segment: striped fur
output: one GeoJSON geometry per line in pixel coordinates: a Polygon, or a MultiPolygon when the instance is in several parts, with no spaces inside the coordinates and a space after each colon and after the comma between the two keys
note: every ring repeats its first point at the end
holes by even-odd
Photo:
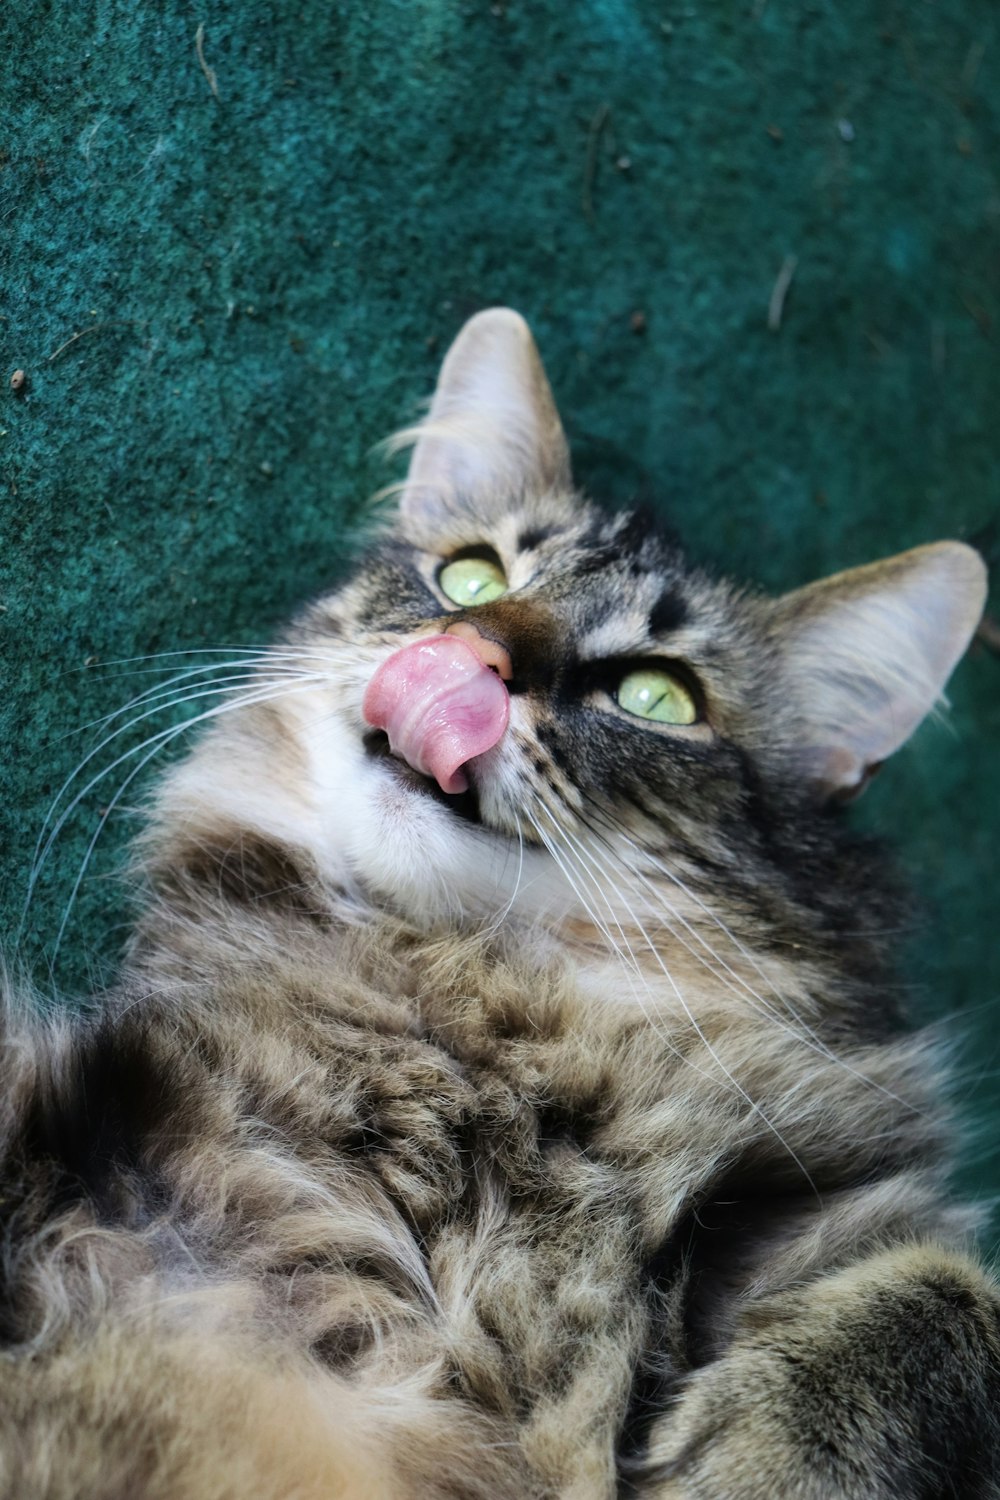
{"type": "Polygon", "coordinates": [[[610,1500],[876,1500],[999,1496],[1000,1296],[971,1253],[976,1218],[945,1189],[951,1136],[934,1047],[901,1028],[892,978],[897,901],[877,853],[845,831],[832,802],[857,788],[935,701],[981,609],[981,567],[967,548],[946,543],[773,602],[701,575],[642,517],[605,515],[571,492],[564,438],[529,334],[512,313],[476,318],[451,352],[394,521],[345,587],[305,609],[237,700],[161,783],[135,857],[142,899],[120,982],[83,1021],[37,1021],[8,1004],[2,1121],[3,1254],[0,1493],[11,1500],[237,1500],[610,1500]],[[366,683],[390,652],[456,617],[437,581],[442,559],[483,546],[503,562],[510,592],[465,614],[514,661],[509,733],[470,767],[472,791],[450,800],[392,757],[360,713],[366,683]],[[684,675],[702,710],[692,726],[653,725],[625,713],[614,693],[623,670],[651,658],[684,675]]]}

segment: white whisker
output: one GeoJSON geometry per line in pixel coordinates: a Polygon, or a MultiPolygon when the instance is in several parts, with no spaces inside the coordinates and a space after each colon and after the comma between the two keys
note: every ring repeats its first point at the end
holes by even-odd
{"type": "Polygon", "coordinates": [[[819,1198],[820,1194],[810,1173],[799,1155],[778,1129],[757,1100],[739,1083],[711,1043],[656,946],[631,904],[623,894],[620,888],[596,862],[578,838],[565,826],[559,829],[565,838],[573,841],[580,852],[609,883],[623,905],[630,920],[634,924],[657,965],[665,977],[675,997],[704,1048],[734,1091],[739,1095],[775,1138],[800,1170],[811,1191],[819,1198]]]}
{"type": "MultiPolygon", "coordinates": [[[[604,890],[596,878],[587,876],[577,860],[571,860],[570,850],[564,846],[561,857],[547,838],[546,846],[578,895],[588,915],[605,937],[610,947],[620,961],[634,998],[652,1028],[672,1053],[688,1067],[703,1077],[710,1078],[709,1074],[692,1062],[667,1032],[653,1009],[648,1008],[635,986],[635,978],[639,979],[652,1005],[653,992],[629,938],[604,890]],[[588,880],[608,910],[611,919],[621,936],[624,950],[582,895],[569,873],[568,866],[571,861],[579,878],[588,880]]],[[[567,829],[555,819],[551,811],[539,798],[535,801],[547,814],[561,837],[566,838],[567,829]]],[[[716,1076],[710,1080],[717,1085],[721,1082],[716,1076]]],[[[536,821],[539,834],[545,837],[536,821]]]]}
{"type": "MultiPolygon", "coordinates": [[[[64,782],[50,806],[38,838],[30,874],[25,904],[26,911],[42,868],[59,833],[83,797],[125,758],[134,753],[135,749],[127,751],[104,770],[91,779],[65,810],[46,839],[45,834],[56,808],[64,795],[83,769],[115,739],[131,730],[145,719],[167,707],[175,707],[201,698],[218,696],[220,689],[215,685],[198,684],[197,690],[176,697],[167,704],[154,706],[120,726],[89,751],[64,782]]],[[[301,674],[296,674],[294,680],[303,681],[301,674]]],[[[163,736],[170,730],[163,730],[163,736]]],[[[184,723],[199,721],[195,719],[184,723]]]]}
{"type": "MultiPolygon", "coordinates": [[[[326,663],[316,651],[298,653],[262,653],[242,659],[236,658],[223,662],[212,662],[188,668],[156,683],[112,712],[78,726],[68,733],[75,734],[100,724],[111,722],[145,701],[168,695],[174,686],[200,675],[238,669],[247,677],[258,675],[261,667],[293,673],[301,661],[312,661],[314,671],[326,663]]],[[[159,674],[161,669],[153,668],[137,673],[124,673],[110,674],[103,680],[116,681],[135,675],[159,674]]],[[[218,678],[212,680],[222,682],[230,679],[218,678]]]]}
{"type": "MultiPolygon", "coordinates": [[[[619,946],[611,931],[592,907],[574,878],[565,859],[529,808],[525,807],[524,812],[547,850],[573,891],[587,915],[604,938],[613,952],[618,956],[626,969],[632,968],[635,973],[640,973],[633,960],[631,964],[619,946]]],[[[536,798],[536,804],[551,817],[549,810],[536,798]]]]}
{"type": "MultiPolygon", "coordinates": [[[[501,928],[514,905],[520,889],[524,867],[524,837],[519,827],[517,831],[519,858],[517,870],[511,894],[506,904],[482,934],[483,940],[488,942],[501,928]]],[[[501,874],[501,878],[506,869],[507,860],[505,856],[504,870],[501,874]]]]}
{"type": "Polygon", "coordinates": [[[621,831],[614,829],[614,834],[649,861],[666,878],[691,899],[769,986],[781,1010],[768,1002],[743,976],[736,972],[693,924],[667,900],[665,895],[648,876],[613,851],[608,840],[586,819],[584,824],[597,836],[623,869],[641,882],[670,917],[661,917],[677,941],[731,992],[753,1003],[756,1009],[794,1039],[895,1103],[916,1114],[923,1113],[918,1107],[862,1072],[833,1050],[778,990],[751,953],[714,911],[658,859],[621,831]],[[701,953],[672,926],[671,918],[682,926],[694,941],[705,951],[701,953]]]}
{"type": "MultiPolygon", "coordinates": [[[[124,780],[105,810],[89,843],[70,895],[57,935],[49,963],[54,966],[71,912],[95,846],[110,814],[117,805],[129,785],[155,755],[175,738],[198,724],[228,712],[271,701],[295,692],[313,689],[327,680],[325,674],[314,674],[310,677],[300,677],[290,683],[280,685],[268,684],[258,691],[215,706],[178,725],[169,726],[117,757],[115,761],[91,779],[66,810],[51,833],[39,862],[33,873],[28,898],[29,902],[42,864],[65,821],[89,791],[125,761],[143,751],[147,752],[124,780]]],[[[193,697],[208,696],[200,692],[193,697]]]]}

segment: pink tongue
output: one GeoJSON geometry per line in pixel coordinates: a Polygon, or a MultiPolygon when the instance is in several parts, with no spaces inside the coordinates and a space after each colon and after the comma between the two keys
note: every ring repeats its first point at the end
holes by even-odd
{"type": "Polygon", "coordinates": [[[466,791],[469,782],[460,768],[498,743],[508,725],[509,696],[501,678],[482,662],[472,647],[453,635],[437,635],[416,642],[397,651],[378,668],[367,689],[361,710],[368,724],[387,732],[391,750],[419,772],[433,776],[446,794],[466,791]]]}

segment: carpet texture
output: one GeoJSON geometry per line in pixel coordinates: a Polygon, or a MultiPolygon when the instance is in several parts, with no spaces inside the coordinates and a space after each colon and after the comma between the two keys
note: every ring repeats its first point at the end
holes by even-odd
{"type": "MultiPolygon", "coordinates": [[[[0,21],[0,576],[2,791],[0,934],[12,957],[33,851],[52,798],[97,741],[92,724],[156,680],[108,662],[169,650],[262,642],[291,607],[339,574],[363,530],[365,498],[389,477],[372,445],[415,414],[449,339],[471,311],[500,301],[521,309],[533,324],[570,432],[579,478],[597,496],[654,503],[680,530],[697,560],[778,589],[940,536],[970,539],[1000,569],[1000,18],[993,0],[449,0],[272,3],[19,0],[0,21]]],[[[960,1018],[963,1093],[972,1125],[963,1182],[985,1196],[1000,1188],[996,907],[1000,660],[978,644],[955,676],[949,722],[927,724],[851,815],[894,839],[927,914],[905,941],[908,985],[919,1014],[960,1018]]],[[[72,782],[84,794],[53,842],[17,950],[39,979],[72,999],[110,971],[127,917],[116,873],[147,780],[135,753],[89,788],[90,776],[180,717],[151,717],[111,742],[72,782]],[[90,843],[100,829],[58,950],[52,953],[90,843]]]]}

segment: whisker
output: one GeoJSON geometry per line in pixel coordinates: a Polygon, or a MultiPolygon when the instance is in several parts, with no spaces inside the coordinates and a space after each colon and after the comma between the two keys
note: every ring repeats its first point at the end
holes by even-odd
{"type": "MultiPolygon", "coordinates": [[[[732,1087],[775,1138],[800,1170],[811,1191],[820,1199],[820,1194],[812,1177],[801,1158],[770,1118],[757,1100],[739,1083],[713,1046],[687,1002],[678,984],[631,904],[614,882],[610,881],[612,888],[622,901],[631,920],[636,926],[651,954],[664,975],[703,1047],[732,1087]]],[[[564,826],[560,831],[575,843],[582,853],[605,878],[610,878],[588,854],[584,845],[564,826]]]]}
{"type": "MultiPolygon", "coordinates": [[[[651,1027],[671,1053],[688,1068],[718,1086],[729,1087],[717,1075],[713,1076],[693,1062],[672,1038],[653,1009],[649,1008],[636,988],[634,980],[639,979],[649,1001],[653,1003],[653,990],[644,972],[630,940],[606,894],[596,878],[588,876],[577,860],[572,862],[580,878],[588,880],[608,909],[611,920],[621,935],[625,948],[625,952],[580,892],[566,867],[570,861],[570,851],[564,847],[562,859],[547,839],[546,844],[581,901],[588,915],[602,933],[621,964],[635,1000],[651,1027]]],[[[545,810],[558,833],[565,837],[567,831],[540,798],[535,801],[545,810]]]]}
{"type": "MultiPolygon", "coordinates": [[[[610,930],[594,910],[574,879],[565,860],[530,809],[526,807],[523,811],[545,847],[564,876],[588,916],[604,937],[612,951],[620,958],[626,968],[631,967],[610,930]]],[[[551,817],[549,810],[537,797],[533,799],[537,805],[551,817]]],[[[638,966],[634,966],[634,973],[639,973],[638,966]]]]}
{"type": "MultiPolygon", "coordinates": [[[[501,928],[514,905],[520,889],[524,867],[524,837],[519,827],[517,831],[519,858],[517,870],[511,894],[505,906],[500,911],[481,935],[484,942],[488,942],[501,928]]],[[[504,866],[501,876],[505,873],[509,855],[505,857],[504,866]]]]}
{"type": "MultiPolygon", "coordinates": [[[[33,853],[25,909],[29,904],[40,866],[46,857],[51,840],[45,846],[45,852],[40,853],[52,818],[61,799],[78,774],[111,740],[149,715],[143,714],[121,726],[87,754],[66,780],[50,804],[38,835],[33,853]]],[[[81,726],[85,729],[99,723],[108,723],[144,701],[152,701],[162,696],[168,698],[175,685],[187,677],[187,673],[181,673],[165,684],[158,684],[108,716],[81,726]]],[[[243,666],[241,662],[210,663],[189,670],[192,674],[216,670],[226,670],[231,666],[243,666]]],[[[166,709],[190,700],[179,695],[171,702],[162,703],[157,706],[166,709]]],[[[208,692],[214,691],[215,687],[238,681],[237,677],[218,679],[217,685],[208,688],[208,692]]],[[[252,669],[244,680],[253,680],[260,674],[252,669]]],[[[291,669],[282,664],[281,671],[285,676],[291,669]]],[[[23,932],[24,911],[17,937],[23,932]]]]}
{"type": "Polygon", "coordinates": [[[585,825],[602,843],[623,869],[639,880],[704,950],[708,957],[698,951],[665,919],[671,934],[730,991],[754,1002],[758,1011],[776,1024],[790,1036],[895,1103],[917,1115],[924,1113],[918,1107],[870,1077],[833,1050],[778,990],[751,953],[717,914],[651,853],[619,830],[614,833],[650,861],[656,869],[692,899],[769,986],[783,1011],[775,1008],[741,975],[736,972],[693,924],[667,900],[664,894],[644,873],[622,859],[593,825],[585,820],[585,825]]]}
{"type": "MultiPolygon", "coordinates": [[[[700,931],[669,901],[661,890],[639,869],[624,860],[590,822],[583,820],[586,827],[601,842],[629,880],[634,890],[637,879],[657,902],[651,911],[665,923],[670,933],[691,956],[732,992],[755,1000],[764,1011],[798,1038],[799,1034],[788,1027],[784,1017],[766,1002],[748,982],[730,966],[722,955],[708,942],[700,931]],[[700,951],[672,923],[678,923],[704,951],[700,951]]],[[[705,911],[725,935],[735,942],[732,933],[708,907],[703,907],[705,911]]],[[[662,873],[670,876],[665,867],[656,862],[662,873]]]]}
{"type": "MultiPolygon", "coordinates": [[[[270,652],[222,662],[211,662],[188,668],[153,685],[110,713],[75,727],[68,734],[74,734],[96,725],[112,721],[142,702],[169,692],[173,686],[182,683],[195,676],[233,669],[241,669],[246,676],[256,675],[260,667],[267,666],[287,672],[297,670],[297,663],[310,660],[314,666],[325,664],[324,658],[316,651],[298,653],[270,652]]],[[[138,672],[108,674],[100,680],[113,682],[136,675],[160,675],[162,668],[149,668],[138,672]]],[[[335,665],[331,657],[330,666],[335,665]]]]}
{"type": "MultiPolygon", "coordinates": [[[[651,951],[676,991],[676,982],[666,969],[661,957],[657,953],[629,904],[602,867],[590,858],[590,863],[594,865],[596,875],[589,878],[609,911],[611,918],[621,935],[635,972],[643,982],[643,986],[649,999],[653,1001],[653,990],[647,979],[627,933],[606,894],[599,883],[597,874],[607,879],[625,906],[628,915],[635,922],[651,951]]],[[[737,1091],[738,1087],[727,1069],[721,1065],[726,1081],[720,1080],[717,1074],[713,1076],[693,1062],[673,1039],[663,1025],[660,1016],[648,1008],[633,986],[633,995],[651,1027],[669,1049],[684,1065],[716,1086],[720,1085],[730,1091],[737,1091]]],[[[705,1040],[682,998],[681,1002],[696,1032],[705,1040]]],[[[563,836],[574,837],[568,829],[560,825],[559,830],[563,836]]],[[[577,859],[575,866],[582,879],[586,875],[577,859]]],[[[712,1049],[705,1043],[710,1054],[712,1049]]],[[[569,850],[564,852],[569,857],[569,850]]]]}
{"type": "MultiPolygon", "coordinates": [[[[122,757],[92,779],[64,812],[46,839],[45,834],[59,802],[77,777],[90,762],[115,739],[168,705],[157,705],[121,725],[87,753],[64,782],[50,805],[37,840],[29,880],[25,909],[29,903],[40,872],[56,838],[80,800],[107,774],[119,764],[122,757]]],[[[218,696],[216,687],[199,684],[197,690],[174,698],[169,706],[176,706],[202,698],[218,696]]],[[[134,752],[126,751],[125,756],[134,752]]]]}
{"type": "MultiPolygon", "coordinates": [[[[573,864],[581,878],[587,878],[596,890],[598,895],[608,910],[610,919],[619,933],[636,975],[642,978],[647,992],[652,993],[642,970],[642,966],[633,948],[629,937],[597,877],[587,876],[578,859],[574,859],[573,864]]],[[[550,809],[546,808],[558,833],[564,841],[573,837],[571,832],[565,825],[554,818],[550,809]]],[[[571,851],[564,846],[564,853],[567,859],[572,859],[571,851]]],[[[606,874],[592,860],[598,875],[606,874]]],[[[579,847],[579,840],[573,840],[579,847]]],[[[616,939],[615,946],[619,947],[616,939]]]]}
{"type": "Polygon", "coordinates": [[[92,671],[95,664],[102,667],[131,665],[136,663],[162,661],[173,658],[194,656],[231,655],[235,653],[265,653],[272,649],[271,645],[249,645],[233,644],[209,648],[205,647],[176,649],[121,658],[111,658],[103,659],[98,663],[85,663],[75,667],[63,669],[57,676],[65,676],[84,671],[92,671]]]}
{"type": "Polygon", "coordinates": [[[126,752],[88,784],[88,788],[75,799],[74,806],[92,785],[96,784],[130,756],[152,746],[121,784],[109,803],[89,843],[70,895],[50,957],[50,967],[54,968],[67,924],[97,841],[111,814],[130,784],[156,754],[179,735],[201,723],[225,713],[267,702],[301,691],[310,690],[327,680],[323,674],[315,674],[314,682],[304,679],[278,687],[271,685],[259,692],[217,705],[180,724],[159,732],[142,743],[126,752]]]}
{"type": "MultiPolygon", "coordinates": [[[[210,690],[220,689],[224,686],[236,682],[252,682],[261,676],[259,666],[250,663],[247,669],[201,683],[190,681],[190,677],[208,670],[203,668],[191,669],[190,673],[180,674],[162,684],[156,684],[113,711],[101,717],[88,721],[68,733],[75,735],[87,729],[111,723],[133,709],[163,700],[159,706],[167,710],[172,706],[171,695],[179,688],[204,686],[210,690]]],[[[288,676],[297,676],[296,669],[279,664],[271,669],[277,674],[288,676]]],[[[185,701],[184,697],[178,697],[177,702],[185,701]]],[[[241,664],[226,664],[236,666],[241,664]]]]}

